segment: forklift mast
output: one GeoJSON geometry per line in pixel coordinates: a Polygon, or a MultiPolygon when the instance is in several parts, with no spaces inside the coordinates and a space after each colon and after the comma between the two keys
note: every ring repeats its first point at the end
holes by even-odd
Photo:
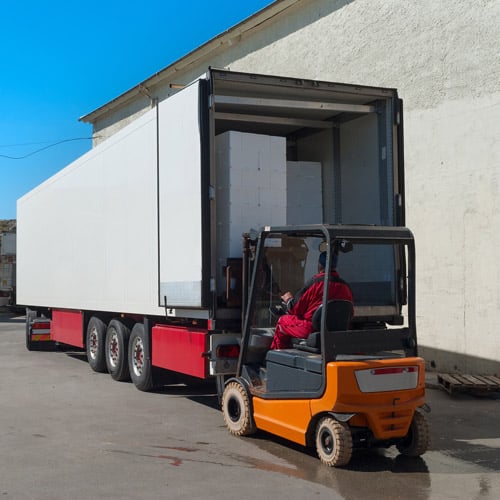
{"type": "Polygon", "coordinates": [[[249,243],[246,262],[248,281],[246,289],[243,334],[237,376],[241,376],[247,366],[263,364],[272,338],[277,317],[273,312],[280,306],[281,295],[287,291],[297,293],[308,279],[317,273],[318,258],[321,252],[327,251],[323,307],[326,311],[327,293],[333,254],[338,262],[336,268],[340,275],[350,286],[354,296],[354,316],[349,330],[335,332],[325,340],[326,314],[322,315],[320,336],[323,364],[361,353],[366,356],[390,352],[397,357],[417,356],[417,342],[415,320],[415,249],[413,235],[407,228],[396,227],[332,225],[315,225],[288,227],[266,227],[253,246],[249,243]]]}

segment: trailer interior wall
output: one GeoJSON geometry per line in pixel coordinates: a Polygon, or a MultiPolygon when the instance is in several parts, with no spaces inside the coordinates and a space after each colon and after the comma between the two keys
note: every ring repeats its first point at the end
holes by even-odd
{"type": "Polygon", "coordinates": [[[332,130],[322,131],[296,141],[298,158],[321,162],[322,167],[323,186],[324,220],[328,223],[338,223],[392,225],[394,221],[394,192],[393,181],[396,176],[390,168],[380,168],[381,149],[379,137],[380,131],[377,116],[374,112],[339,125],[336,136],[332,130]]]}

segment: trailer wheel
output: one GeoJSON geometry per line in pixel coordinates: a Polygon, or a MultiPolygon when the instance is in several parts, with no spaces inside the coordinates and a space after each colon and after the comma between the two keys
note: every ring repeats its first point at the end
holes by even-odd
{"type": "Polygon", "coordinates": [[[102,320],[94,316],[89,319],[86,335],[86,349],[87,359],[90,366],[95,372],[107,372],[105,347],[106,329],[106,325],[102,320]]]}
{"type": "Polygon", "coordinates": [[[403,455],[410,457],[417,457],[425,453],[429,447],[430,439],[429,426],[426,418],[424,414],[421,410],[417,409],[414,414],[408,434],[404,440],[396,445],[399,452],[403,455]]]}
{"type": "Polygon", "coordinates": [[[250,400],[247,391],[240,383],[234,381],[227,384],[224,390],[222,398],[222,409],[225,424],[231,434],[239,436],[249,435],[255,433],[256,429],[251,413],[250,400]]]}
{"type": "Polygon", "coordinates": [[[109,323],[106,334],[105,355],[107,368],[112,378],[118,381],[125,381],[130,379],[128,364],[128,358],[127,354],[130,331],[128,327],[124,325],[121,321],[114,319],[109,323]]]}
{"type": "Polygon", "coordinates": [[[128,348],[128,361],[130,376],[136,388],[142,391],[150,391],[154,386],[151,360],[151,356],[146,347],[148,344],[146,341],[144,325],[141,323],[136,323],[132,329],[130,336],[128,348]]]}
{"type": "Polygon", "coordinates": [[[318,456],[323,464],[333,467],[337,467],[345,465],[350,461],[352,454],[352,436],[349,427],[346,423],[340,422],[331,417],[327,416],[321,419],[318,424],[316,430],[316,448],[318,456]]]}

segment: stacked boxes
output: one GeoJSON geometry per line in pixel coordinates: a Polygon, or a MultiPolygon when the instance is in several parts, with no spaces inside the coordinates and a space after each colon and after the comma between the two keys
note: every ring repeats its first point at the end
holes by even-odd
{"type": "Polygon", "coordinates": [[[218,263],[217,288],[220,292],[226,288],[224,269],[228,258],[242,258],[242,234],[248,232],[252,229],[258,231],[266,225],[275,226],[323,223],[323,212],[321,162],[286,162],[286,139],[282,137],[228,131],[216,137],[216,175],[217,259],[218,263]]]}
{"type": "Polygon", "coordinates": [[[222,272],[228,258],[242,257],[242,234],[252,229],[259,230],[266,225],[285,225],[287,208],[286,183],[286,141],[284,137],[278,137],[230,131],[216,137],[216,200],[218,269],[217,288],[222,291],[225,287],[225,278],[222,272]]]}

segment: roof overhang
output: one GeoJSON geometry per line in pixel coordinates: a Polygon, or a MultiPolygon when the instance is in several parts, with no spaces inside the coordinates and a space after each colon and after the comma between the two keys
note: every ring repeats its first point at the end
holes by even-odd
{"type": "Polygon", "coordinates": [[[276,0],[272,3],[228,30],[220,34],[173,63],[97,109],[83,116],[78,120],[87,123],[94,123],[106,114],[119,108],[139,96],[149,95],[149,89],[166,81],[171,81],[178,74],[190,66],[201,63],[224,46],[230,46],[240,37],[249,33],[295,5],[304,0],[276,0]]]}

